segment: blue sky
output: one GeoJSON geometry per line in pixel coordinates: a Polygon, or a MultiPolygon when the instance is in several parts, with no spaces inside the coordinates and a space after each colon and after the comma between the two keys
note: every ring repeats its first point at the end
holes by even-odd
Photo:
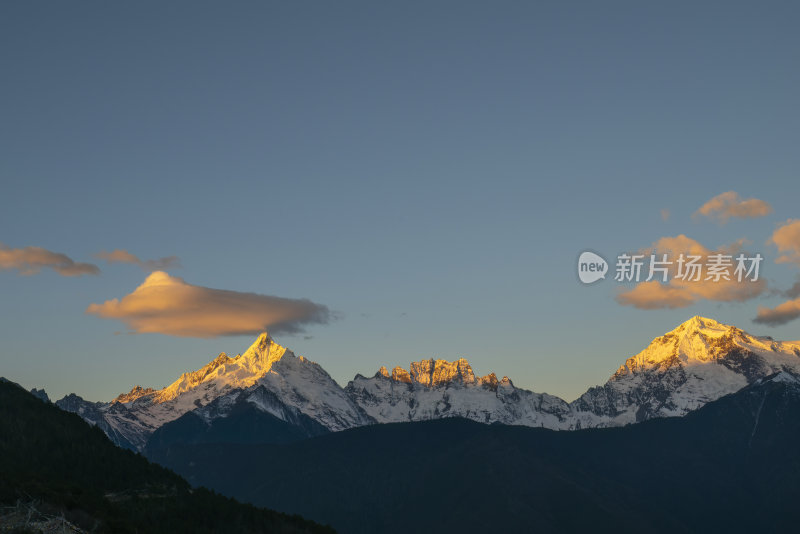
{"type": "Polygon", "coordinates": [[[92,255],[120,248],[144,259],[178,256],[182,263],[168,273],[196,286],[312,300],[335,312],[335,319],[296,335],[275,335],[279,342],[323,365],[342,385],[354,375],[430,357],[469,359],[477,373],[507,375],[519,386],[572,398],[608,376],[652,339],[697,313],[781,339],[800,339],[800,319],[775,327],[752,323],[758,306],[776,307],[798,272],[796,264],[776,264],[777,248],[765,243],[777,226],[798,216],[800,41],[797,3],[507,2],[503,3],[143,2],[7,2],[0,6],[1,121],[0,132],[0,243],[12,249],[37,246],[101,267],[100,276],[63,277],[47,269],[33,276],[0,270],[0,374],[58,397],[73,391],[93,400],[106,400],[136,384],[159,387],[223,352],[243,352],[254,338],[245,334],[204,339],[145,333],[128,336],[125,324],[84,313],[89,305],[129,295],[149,274],[134,264],[107,264],[92,255]],[[587,247],[611,257],[682,233],[712,249],[745,237],[766,259],[761,271],[771,290],[743,303],[701,300],[684,308],[642,310],[614,301],[620,287],[610,279],[585,287],[576,280],[575,259],[587,247]],[[691,216],[708,200],[728,190],[770,203],[770,215],[721,223],[691,216]]]}

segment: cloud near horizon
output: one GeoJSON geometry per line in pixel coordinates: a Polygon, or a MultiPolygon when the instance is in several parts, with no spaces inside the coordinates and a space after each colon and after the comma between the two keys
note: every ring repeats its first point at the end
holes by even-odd
{"type": "MultiPolygon", "coordinates": [[[[646,310],[672,308],[682,308],[702,300],[724,302],[743,301],[751,299],[763,293],[768,288],[765,279],[759,275],[759,279],[754,282],[747,280],[740,282],[733,276],[733,267],[731,271],[731,280],[720,279],[719,281],[705,280],[705,271],[698,281],[676,279],[677,267],[675,260],[680,254],[701,256],[700,263],[705,264],[710,255],[718,254],[735,255],[740,252],[744,244],[743,239],[713,251],[697,241],[682,234],[674,237],[662,237],[650,247],[637,252],[645,255],[645,260],[649,260],[650,254],[656,254],[659,260],[661,255],[666,253],[673,264],[669,268],[668,283],[662,283],[658,274],[652,280],[639,282],[632,289],[620,291],[615,297],[618,303],[646,310]]],[[[647,274],[646,263],[642,270],[642,278],[646,280],[647,274]]]]}
{"type": "Polygon", "coordinates": [[[741,199],[738,193],[734,191],[728,191],[715,196],[704,204],[695,212],[694,216],[705,216],[716,220],[721,224],[727,223],[730,218],[756,218],[765,216],[772,212],[772,208],[770,204],[765,201],[755,198],[745,199],[741,199]]]}
{"type": "Polygon", "coordinates": [[[93,264],[76,262],[63,253],[56,253],[40,247],[11,248],[0,243],[0,270],[17,270],[20,275],[31,275],[38,274],[42,268],[49,268],[63,276],[79,276],[88,274],[95,275],[100,273],[100,268],[93,264]]]}
{"type": "Polygon", "coordinates": [[[113,299],[100,304],[90,304],[85,313],[108,319],[114,319],[124,322],[134,333],[159,333],[172,336],[206,338],[231,335],[255,335],[266,330],[273,334],[280,333],[294,334],[304,332],[303,326],[311,324],[327,324],[334,316],[327,307],[305,299],[292,299],[253,293],[216,289],[192,285],[163,271],[157,271],[150,274],[143,283],[131,293],[119,299],[113,299]]]}
{"type": "Polygon", "coordinates": [[[123,249],[116,249],[110,252],[102,251],[94,255],[96,257],[110,263],[124,263],[137,265],[144,270],[151,271],[163,270],[174,267],[180,267],[180,259],[176,256],[170,256],[152,260],[142,260],[135,255],[123,249]]]}

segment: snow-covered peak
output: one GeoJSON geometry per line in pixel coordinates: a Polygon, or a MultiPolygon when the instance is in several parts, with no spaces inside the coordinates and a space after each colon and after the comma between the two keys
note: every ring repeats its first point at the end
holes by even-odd
{"type": "Polygon", "coordinates": [[[254,363],[261,362],[268,362],[275,361],[281,357],[285,353],[286,349],[276,343],[267,332],[262,332],[255,341],[242,355],[242,357],[254,363]]]}
{"type": "Polygon", "coordinates": [[[157,402],[165,402],[171,400],[184,393],[206,383],[213,383],[219,388],[244,388],[252,386],[256,381],[269,372],[275,362],[280,361],[288,352],[286,348],[276,343],[265,331],[256,340],[244,353],[232,359],[223,352],[215,359],[196,371],[182,374],[180,378],[157,393],[157,402]]]}
{"type": "Polygon", "coordinates": [[[676,327],[673,331],[682,330],[693,330],[712,329],[721,327],[725,328],[729,327],[713,319],[700,316],[694,316],[676,327]]]}
{"type": "Polygon", "coordinates": [[[685,367],[715,362],[720,358],[728,355],[733,349],[755,353],[766,352],[777,353],[796,354],[797,345],[792,343],[776,342],[770,339],[754,337],[734,326],[724,324],[712,319],[695,316],[664,335],[657,337],[642,351],[628,360],[618,370],[612,378],[614,380],[631,373],[652,369],[664,370],[678,365],[685,367]]]}
{"type": "Polygon", "coordinates": [[[591,388],[571,404],[582,425],[611,426],[636,422],[654,417],[679,416],[773,374],[785,371],[800,373],[800,344],[792,342],[780,342],[767,337],[756,337],[736,327],[696,315],[669,332],[654,339],[644,350],[625,361],[604,386],[591,388]],[[594,416],[584,421],[583,414],[590,411],[594,416]]]}
{"type": "Polygon", "coordinates": [[[699,316],[695,316],[682,323],[665,335],[688,337],[694,336],[701,333],[715,337],[724,334],[735,327],[721,323],[713,319],[699,316]]]}

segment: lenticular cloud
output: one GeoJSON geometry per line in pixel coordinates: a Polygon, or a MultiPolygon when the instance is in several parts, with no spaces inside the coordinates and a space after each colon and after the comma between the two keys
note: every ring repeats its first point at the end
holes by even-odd
{"type": "Polygon", "coordinates": [[[163,271],[156,271],[149,275],[144,282],[131,293],[119,299],[108,300],[101,304],[92,304],[87,308],[86,313],[105,318],[120,320],[136,333],[159,333],[173,336],[206,338],[229,335],[254,335],[265,330],[275,333],[295,333],[303,331],[304,326],[311,324],[326,324],[331,318],[331,312],[327,307],[305,299],[292,299],[254,293],[239,292],[192,285],[163,271]]]}

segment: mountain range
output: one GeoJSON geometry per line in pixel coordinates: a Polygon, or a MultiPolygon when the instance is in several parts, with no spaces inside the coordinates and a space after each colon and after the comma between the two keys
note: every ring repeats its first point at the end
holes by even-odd
{"type": "Polygon", "coordinates": [[[561,431],[499,424],[487,425],[456,417],[415,422],[369,425],[290,443],[213,443],[179,444],[151,452],[151,459],[176,471],[196,486],[207,486],[240,500],[330,524],[339,532],[354,534],[378,533],[505,532],[709,533],[795,532],[800,521],[800,457],[797,446],[800,435],[800,376],[780,371],[680,417],[657,417],[641,423],[612,428],[561,431]]]}
{"type": "Polygon", "coordinates": [[[161,391],[138,386],[109,402],[88,402],[73,393],[55,402],[60,408],[76,413],[105,432],[119,446],[145,452],[151,439],[161,444],[180,442],[214,442],[238,432],[240,442],[279,442],[380,423],[405,422],[460,417],[487,424],[496,423],[562,430],[621,426],[659,417],[681,416],[779,371],[800,373],[800,342],[782,342],[749,334],[735,327],[702,317],[694,317],[651,342],[642,352],[625,360],[604,385],[591,388],[572,403],[555,396],[519,388],[507,377],[476,376],[467,360],[448,361],[431,359],[412,362],[408,370],[396,366],[390,373],[384,366],[370,378],[358,374],[343,389],[320,365],[277,344],[267,333],[261,334],[247,351],[232,358],[223,353],[197,371],[186,373],[161,391]]]}

